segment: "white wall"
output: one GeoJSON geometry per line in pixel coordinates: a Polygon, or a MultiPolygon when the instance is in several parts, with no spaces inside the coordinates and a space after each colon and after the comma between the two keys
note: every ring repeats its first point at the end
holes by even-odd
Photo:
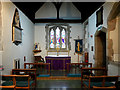
{"type": "Polygon", "coordinates": [[[3,27],[2,25],[3,33],[3,50],[2,63],[5,69],[3,72],[3,74],[9,74],[11,70],[13,67],[13,60],[19,58],[20,58],[21,66],[21,68],[23,68],[24,60],[23,62],[24,56],[26,56],[27,62],[32,62],[33,60],[33,52],[32,52],[34,45],[34,24],[19,10],[20,21],[21,23],[21,28],[23,29],[22,34],[22,42],[21,44],[17,46],[13,43],[12,42],[12,24],[15,8],[16,8],[14,4],[10,2],[2,2],[2,17],[3,27]]]}
{"type": "MultiPolygon", "coordinates": [[[[75,43],[74,39],[78,39],[78,35],[80,38],[81,39],[83,39],[84,33],[83,29],[83,25],[81,24],[70,24],[71,28],[71,32],[70,37],[73,37],[70,39],[71,43],[71,47],[72,47],[69,55],[71,56],[71,62],[77,62],[78,61],[78,57],[76,53],[76,55],[74,55],[75,49],[75,43]]],[[[35,42],[33,43],[40,43],[40,45],[42,52],[40,54],[44,59],[46,55],[47,57],[46,45],[46,41],[45,34],[46,36],[45,27],[46,24],[35,24],[35,33],[34,37],[35,35],[34,39],[35,37],[35,42]]],[[[80,57],[79,57],[81,61],[82,59],[81,55],[80,57]]]]}
{"type": "MultiPolygon", "coordinates": [[[[88,19],[88,25],[89,39],[89,62],[93,63],[94,65],[95,62],[93,56],[94,55],[96,54],[94,53],[95,51],[95,41],[94,43],[95,37],[94,36],[96,31],[98,27],[96,27],[96,13],[97,9],[88,19]],[[91,46],[94,46],[94,51],[91,51],[91,46]],[[93,36],[91,39],[90,35],[94,35],[93,36]]],[[[107,19],[110,13],[110,11],[111,11],[114,4],[114,2],[108,2],[104,4],[103,7],[103,22],[102,26],[106,28],[107,28],[107,19]]],[[[118,72],[120,67],[118,69],[118,65],[111,63],[109,63],[108,68],[108,75],[117,75],[120,73],[118,72]]]]}
{"type": "Polygon", "coordinates": [[[0,51],[0,65],[2,65],[2,51],[0,51]]]}
{"type": "MultiPolygon", "coordinates": [[[[70,42],[71,40],[71,52],[70,50],[71,62],[74,63],[78,63],[78,54],[75,54],[74,56],[75,48],[75,43],[74,39],[78,39],[78,35],[80,39],[83,39],[84,38],[84,34],[83,25],[81,24],[70,24],[70,26],[72,26],[71,30],[71,34],[70,34],[72,38],[71,38],[70,42]]],[[[79,60],[83,60],[83,59],[82,55],[79,55],[79,60]]]]}
{"type": "Polygon", "coordinates": [[[89,62],[94,64],[95,62],[93,56],[95,53],[94,54],[95,50],[95,45],[94,47],[95,42],[94,44],[95,36],[94,35],[97,29],[96,26],[96,13],[94,13],[89,17],[88,22],[88,26],[89,38],[88,43],[89,43],[89,47],[88,52],[89,50],[89,57],[88,55],[89,59],[89,62]],[[91,51],[91,47],[92,45],[94,49],[92,50],[94,51],[91,51]],[[94,37],[90,37],[92,35],[94,37]]]}

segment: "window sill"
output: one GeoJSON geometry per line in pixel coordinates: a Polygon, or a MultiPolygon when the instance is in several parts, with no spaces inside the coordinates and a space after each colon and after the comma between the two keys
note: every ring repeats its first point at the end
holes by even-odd
{"type": "MultiPolygon", "coordinates": [[[[59,50],[58,52],[69,52],[69,50],[59,50]]],[[[58,51],[56,50],[49,50],[46,52],[56,52],[58,51]]]]}

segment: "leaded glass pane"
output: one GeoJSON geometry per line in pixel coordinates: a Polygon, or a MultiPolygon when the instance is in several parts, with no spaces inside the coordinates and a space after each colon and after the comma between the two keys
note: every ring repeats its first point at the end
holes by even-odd
{"type": "Polygon", "coordinates": [[[54,31],[53,28],[50,32],[50,48],[54,48],[54,31]]]}
{"type": "Polygon", "coordinates": [[[62,48],[65,48],[65,30],[63,29],[61,33],[61,36],[62,48]]]}
{"type": "Polygon", "coordinates": [[[60,48],[60,30],[57,26],[56,33],[56,48],[60,48]]]}

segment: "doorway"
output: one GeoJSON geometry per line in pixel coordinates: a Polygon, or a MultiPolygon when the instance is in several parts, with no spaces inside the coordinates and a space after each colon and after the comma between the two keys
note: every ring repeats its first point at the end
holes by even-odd
{"type": "Polygon", "coordinates": [[[106,32],[104,32],[101,30],[99,31],[97,31],[95,35],[95,67],[106,67],[106,32]]]}

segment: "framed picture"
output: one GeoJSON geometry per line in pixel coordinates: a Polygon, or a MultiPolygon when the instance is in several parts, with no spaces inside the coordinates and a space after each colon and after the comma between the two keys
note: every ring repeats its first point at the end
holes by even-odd
{"type": "Polygon", "coordinates": [[[22,43],[22,30],[24,30],[16,26],[13,26],[13,30],[12,33],[13,31],[12,35],[13,39],[12,38],[13,43],[17,44],[15,45],[20,45],[18,44],[22,43]]]}
{"type": "Polygon", "coordinates": [[[12,30],[12,40],[14,44],[15,42],[15,45],[20,45],[18,44],[22,43],[22,31],[23,29],[21,27],[19,15],[19,13],[17,9],[15,9],[14,17],[13,17],[12,30]]]}
{"type": "Polygon", "coordinates": [[[99,25],[103,24],[103,7],[101,7],[96,13],[96,27],[100,26],[99,25]]]}
{"type": "Polygon", "coordinates": [[[76,40],[75,41],[75,52],[81,54],[83,50],[83,45],[82,47],[83,42],[82,39],[78,39],[76,40]]]}

